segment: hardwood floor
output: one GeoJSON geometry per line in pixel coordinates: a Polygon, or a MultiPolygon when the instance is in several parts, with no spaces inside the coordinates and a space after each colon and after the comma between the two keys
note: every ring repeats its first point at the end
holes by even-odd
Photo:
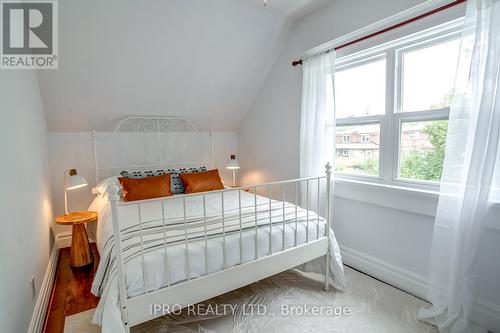
{"type": "Polygon", "coordinates": [[[63,333],[65,317],[94,308],[98,305],[99,298],[92,295],[90,291],[94,275],[99,263],[99,255],[95,243],[91,243],[91,247],[94,257],[94,261],[93,265],[79,268],[74,268],[70,267],[70,248],[66,248],[60,249],[55,280],[47,313],[45,320],[44,329],[44,333],[63,333]]]}

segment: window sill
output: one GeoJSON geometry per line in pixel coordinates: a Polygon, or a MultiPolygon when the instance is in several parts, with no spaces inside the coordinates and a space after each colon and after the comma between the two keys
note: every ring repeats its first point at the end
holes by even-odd
{"type": "MultiPolygon", "coordinates": [[[[357,201],[388,208],[435,218],[439,196],[439,191],[426,190],[387,184],[340,178],[334,178],[334,196],[339,198],[357,201]]],[[[500,225],[497,221],[497,216],[500,216],[500,202],[493,202],[490,206],[486,226],[489,229],[500,231],[500,225]]]]}
{"type": "Polygon", "coordinates": [[[339,178],[335,178],[334,192],[334,196],[346,199],[354,200],[380,206],[427,216],[435,217],[439,195],[439,192],[427,190],[405,187],[394,185],[371,182],[339,178]]]}

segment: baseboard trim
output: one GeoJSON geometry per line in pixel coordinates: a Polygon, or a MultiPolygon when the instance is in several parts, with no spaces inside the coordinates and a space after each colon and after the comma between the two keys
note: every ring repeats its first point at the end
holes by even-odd
{"type": "MultiPolygon", "coordinates": [[[[72,232],[70,231],[66,232],[63,232],[56,235],[56,243],[59,249],[64,248],[71,247],[72,239],[72,232]]],[[[94,241],[89,239],[90,244],[91,243],[94,243],[94,241]]]]}
{"type": "Polygon", "coordinates": [[[68,232],[62,232],[57,234],[56,237],[56,243],[59,249],[69,247],[71,246],[72,236],[72,232],[70,231],[66,231],[68,232]]]}
{"type": "Polygon", "coordinates": [[[40,289],[35,305],[30,324],[27,333],[41,333],[44,325],[45,317],[50,300],[52,289],[54,282],[57,266],[59,251],[58,245],[54,244],[53,248],[50,255],[46,271],[40,289]]]}
{"type": "Polygon", "coordinates": [[[345,246],[341,246],[342,257],[345,264],[382,281],[417,297],[427,301],[427,280],[425,277],[395,265],[386,262],[362,252],[345,246]]]}
{"type": "MultiPolygon", "coordinates": [[[[340,246],[343,260],[345,264],[373,277],[426,301],[428,301],[427,291],[428,287],[427,279],[423,276],[407,270],[396,265],[391,264],[360,251],[344,246],[340,246]]],[[[492,303],[483,299],[478,299],[473,306],[472,320],[492,332],[500,332],[500,305],[492,303]]]]}

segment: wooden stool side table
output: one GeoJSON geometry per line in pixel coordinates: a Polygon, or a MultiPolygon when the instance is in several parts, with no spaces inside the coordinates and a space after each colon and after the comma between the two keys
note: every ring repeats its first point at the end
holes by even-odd
{"type": "Polygon", "coordinates": [[[79,211],[56,217],[56,223],[63,225],[72,225],[72,239],[70,259],[70,263],[71,267],[81,267],[93,263],[93,258],[85,226],[86,223],[97,221],[98,216],[97,212],[89,211],[79,211]]]}

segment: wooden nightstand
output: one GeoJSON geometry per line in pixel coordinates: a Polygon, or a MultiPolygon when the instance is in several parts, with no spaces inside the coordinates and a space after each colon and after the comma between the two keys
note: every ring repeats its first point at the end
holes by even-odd
{"type": "Polygon", "coordinates": [[[89,211],[80,211],[76,212],[73,212],[68,215],[57,216],[55,222],[62,225],[72,225],[72,239],[70,259],[70,265],[73,267],[81,267],[93,263],[93,258],[85,226],[85,223],[93,222],[97,221],[97,212],[89,211]]]}

